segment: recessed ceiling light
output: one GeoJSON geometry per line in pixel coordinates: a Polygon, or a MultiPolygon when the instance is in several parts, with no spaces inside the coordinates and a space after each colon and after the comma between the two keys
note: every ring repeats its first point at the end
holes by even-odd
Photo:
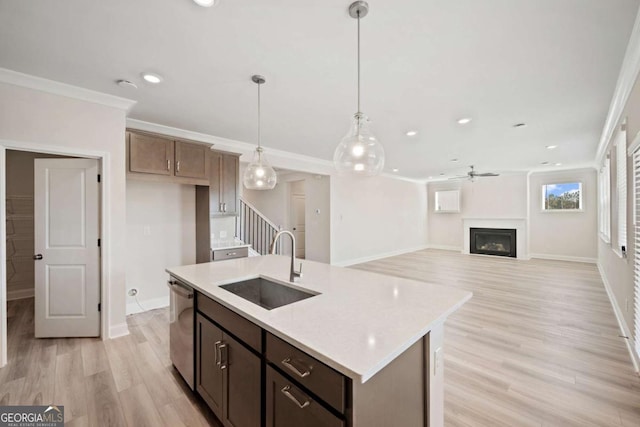
{"type": "Polygon", "coordinates": [[[399,172],[399,169],[397,168],[395,168],[391,170],[394,172],[399,172]]]}
{"type": "Polygon", "coordinates": [[[146,72],[142,74],[143,79],[148,82],[153,84],[157,84],[162,83],[163,79],[160,75],[153,73],[146,72]]]}
{"type": "Polygon", "coordinates": [[[515,128],[520,128],[528,126],[525,124],[527,123],[517,123],[512,126],[515,128]]]}
{"type": "Polygon", "coordinates": [[[200,6],[205,7],[210,7],[216,5],[218,2],[218,0],[194,0],[194,2],[200,6]]]}
{"type": "Polygon", "coordinates": [[[552,150],[558,147],[556,146],[558,145],[547,145],[546,148],[550,150],[552,150]]]}
{"type": "Polygon", "coordinates": [[[122,79],[118,80],[116,82],[120,87],[137,89],[137,85],[135,83],[128,80],[122,79]]]}
{"type": "Polygon", "coordinates": [[[406,135],[410,137],[417,135],[417,131],[411,130],[406,132],[406,135]]]}
{"type": "Polygon", "coordinates": [[[548,161],[544,161],[540,163],[543,165],[547,165],[550,163],[548,161]]]}
{"type": "Polygon", "coordinates": [[[433,176],[429,176],[428,179],[433,179],[433,176]]]}
{"type": "Polygon", "coordinates": [[[554,164],[556,165],[554,166],[560,166],[563,164],[559,162],[554,164]]]}
{"type": "Polygon", "coordinates": [[[471,118],[465,117],[466,118],[461,118],[458,120],[457,121],[458,124],[467,124],[471,122],[472,120],[471,118]]]}

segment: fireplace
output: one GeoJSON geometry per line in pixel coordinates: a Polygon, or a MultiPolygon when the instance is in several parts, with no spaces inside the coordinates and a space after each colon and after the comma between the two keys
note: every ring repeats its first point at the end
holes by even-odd
{"type": "Polygon", "coordinates": [[[511,257],[516,257],[516,229],[482,228],[470,228],[470,245],[469,249],[470,253],[511,257]]]}

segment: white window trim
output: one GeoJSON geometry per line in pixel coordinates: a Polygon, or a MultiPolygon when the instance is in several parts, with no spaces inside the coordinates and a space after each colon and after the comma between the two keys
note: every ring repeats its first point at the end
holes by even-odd
{"type": "Polygon", "coordinates": [[[607,244],[611,244],[611,197],[610,162],[609,155],[606,156],[599,174],[600,187],[599,198],[600,226],[599,234],[601,239],[607,244]]]}
{"type": "Polygon", "coordinates": [[[615,252],[621,257],[626,256],[621,249],[623,245],[628,252],[627,231],[627,161],[626,138],[626,131],[623,125],[616,139],[616,184],[617,212],[618,226],[616,232],[616,241],[615,252]]]}
{"type": "Polygon", "coordinates": [[[583,195],[584,191],[584,184],[580,181],[567,181],[565,182],[552,182],[541,185],[541,210],[540,208],[541,213],[580,213],[584,212],[584,199],[583,195]],[[545,209],[545,200],[546,202],[545,194],[543,188],[548,185],[559,184],[568,184],[571,183],[578,183],[580,192],[579,201],[580,209],[545,209]]]}

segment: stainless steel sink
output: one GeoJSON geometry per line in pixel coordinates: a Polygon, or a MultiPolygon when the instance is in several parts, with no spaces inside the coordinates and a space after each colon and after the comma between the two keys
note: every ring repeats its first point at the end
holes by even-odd
{"type": "Polygon", "coordinates": [[[309,298],[319,294],[305,291],[285,285],[279,283],[262,277],[256,278],[220,286],[223,289],[243,298],[268,310],[276,308],[309,298]]]}

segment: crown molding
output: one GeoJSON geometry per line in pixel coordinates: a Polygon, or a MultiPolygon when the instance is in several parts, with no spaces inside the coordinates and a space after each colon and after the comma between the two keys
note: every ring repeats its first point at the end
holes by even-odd
{"type": "Polygon", "coordinates": [[[640,10],[639,10],[632,30],[614,92],[599,144],[597,148],[595,159],[596,164],[600,164],[602,160],[616,128],[622,117],[626,104],[635,84],[637,77],[640,72],[640,10]]]}
{"type": "Polygon", "coordinates": [[[137,101],[132,100],[63,83],[3,68],[0,68],[0,83],[4,83],[49,93],[79,100],[93,103],[123,110],[127,112],[135,105],[137,101]]]}

